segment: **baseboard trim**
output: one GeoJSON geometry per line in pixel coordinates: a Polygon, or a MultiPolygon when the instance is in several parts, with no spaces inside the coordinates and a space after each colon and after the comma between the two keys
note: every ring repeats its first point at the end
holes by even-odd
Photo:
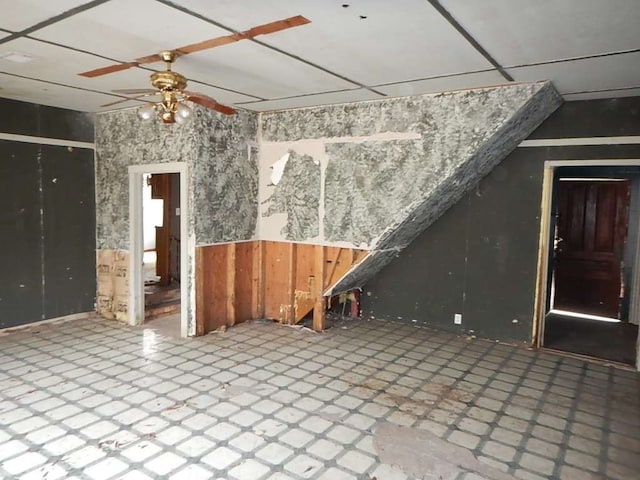
{"type": "Polygon", "coordinates": [[[49,324],[58,323],[64,323],[70,321],[87,319],[92,318],[97,318],[97,313],[92,311],[90,312],[84,312],[38,321],[16,326],[8,327],[0,330],[0,335],[5,335],[49,324]]]}

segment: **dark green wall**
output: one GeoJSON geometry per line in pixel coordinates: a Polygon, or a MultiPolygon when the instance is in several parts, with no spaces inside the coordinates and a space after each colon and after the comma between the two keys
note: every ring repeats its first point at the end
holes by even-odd
{"type": "MultiPolygon", "coordinates": [[[[0,139],[0,190],[3,194],[0,203],[0,264],[4,270],[0,278],[0,329],[70,314],[94,310],[95,297],[95,224],[94,157],[92,149],[50,145],[44,139],[38,143],[29,143],[16,139],[0,139]]],[[[8,100],[0,98],[0,108],[9,113],[0,122],[0,133],[23,135],[48,139],[93,142],[93,123],[89,115],[78,112],[8,100]]]]}
{"type": "MultiPolygon", "coordinates": [[[[469,193],[434,224],[424,232],[373,280],[364,286],[361,305],[363,317],[400,320],[500,340],[531,342],[540,221],[543,168],[546,160],[640,158],[640,145],[613,145],[609,146],[521,147],[516,149],[469,193]],[[461,327],[453,323],[454,313],[461,313],[463,318],[461,327]]],[[[531,135],[531,139],[553,138],[640,135],[640,97],[565,103],[531,135]]]]}

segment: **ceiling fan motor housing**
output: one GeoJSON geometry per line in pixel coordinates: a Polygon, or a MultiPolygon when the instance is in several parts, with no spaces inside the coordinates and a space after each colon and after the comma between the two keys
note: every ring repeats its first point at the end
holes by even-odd
{"type": "Polygon", "coordinates": [[[186,88],[187,82],[186,78],[182,75],[173,71],[162,71],[160,72],[155,72],[150,76],[152,85],[159,90],[183,90],[186,88]]]}

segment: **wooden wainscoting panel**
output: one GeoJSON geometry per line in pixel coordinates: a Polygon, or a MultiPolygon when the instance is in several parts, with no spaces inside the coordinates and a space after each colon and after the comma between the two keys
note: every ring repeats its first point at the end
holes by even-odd
{"type": "Polygon", "coordinates": [[[296,323],[303,319],[314,307],[316,293],[315,264],[315,260],[314,245],[298,244],[297,249],[297,255],[295,275],[294,314],[294,319],[293,323],[296,323]]]}
{"type": "Polygon", "coordinates": [[[265,318],[264,301],[264,241],[251,241],[252,249],[252,283],[251,287],[252,293],[252,314],[251,318],[256,319],[265,318]]]}
{"type": "Polygon", "coordinates": [[[211,277],[207,274],[210,261],[209,258],[212,251],[209,247],[197,247],[195,250],[195,277],[196,299],[196,335],[203,335],[208,333],[208,320],[213,314],[213,297],[209,294],[213,289],[211,282],[211,277]]]}
{"type": "Polygon", "coordinates": [[[323,331],[325,327],[325,320],[326,300],[323,294],[325,289],[323,284],[323,280],[325,276],[327,252],[328,248],[321,246],[316,246],[314,250],[314,257],[315,277],[317,280],[315,287],[314,295],[313,318],[312,323],[314,331],[323,331]]]}
{"type": "Polygon", "coordinates": [[[254,316],[253,308],[254,296],[257,292],[254,288],[259,289],[254,279],[254,264],[255,244],[260,242],[241,242],[235,244],[235,273],[233,294],[234,312],[234,323],[237,323],[256,318],[260,318],[260,316],[254,316]]]}
{"type": "Polygon", "coordinates": [[[201,335],[221,327],[252,319],[266,318],[289,324],[297,323],[313,310],[313,327],[317,330],[324,330],[324,313],[327,299],[322,294],[334,284],[356,263],[366,256],[366,251],[318,245],[268,241],[250,241],[199,247],[196,248],[196,334],[201,335]]]}
{"type": "Polygon", "coordinates": [[[283,242],[265,241],[264,244],[263,282],[264,300],[264,316],[267,318],[277,320],[283,324],[289,316],[289,312],[293,307],[290,294],[290,285],[291,277],[290,273],[291,265],[291,244],[283,242]]]}

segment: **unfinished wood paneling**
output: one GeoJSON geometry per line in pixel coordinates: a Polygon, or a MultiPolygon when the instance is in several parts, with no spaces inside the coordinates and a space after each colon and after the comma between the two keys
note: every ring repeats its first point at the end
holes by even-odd
{"type": "Polygon", "coordinates": [[[232,295],[234,311],[234,323],[261,317],[253,315],[254,296],[258,291],[253,289],[255,284],[253,276],[254,270],[254,244],[260,242],[243,242],[235,244],[235,267],[234,290],[232,295]]]}
{"type": "Polygon", "coordinates": [[[290,296],[290,291],[291,247],[291,243],[268,241],[264,241],[264,264],[263,283],[262,287],[264,290],[264,317],[274,319],[284,322],[289,310],[293,308],[290,296]]]}
{"type": "Polygon", "coordinates": [[[325,324],[325,313],[326,301],[323,295],[324,289],[324,280],[321,284],[317,279],[324,279],[326,267],[327,247],[317,246],[314,249],[314,265],[315,269],[314,276],[315,281],[314,290],[314,301],[313,324],[313,329],[316,331],[320,331],[324,330],[325,324]]]}
{"type": "Polygon", "coordinates": [[[227,304],[228,290],[228,273],[235,274],[235,269],[229,270],[227,263],[228,245],[217,245],[196,248],[196,334],[202,334],[207,333],[225,325],[232,323],[233,319],[228,318],[227,304]]]}
{"type": "Polygon", "coordinates": [[[262,287],[264,284],[264,242],[260,241],[256,241],[254,242],[250,242],[252,250],[252,282],[251,286],[252,292],[252,313],[251,318],[257,319],[264,317],[264,290],[262,287]]]}
{"type": "Polygon", "coordinates": [[[270,241],[251,241],[200,247],[196,248],[196,330],[198,334],[203,334],[223,326],[228,326],[251,319],[266,318],[289,324],[297,323],[313,310],[313,325],[316,330],[324,329],[324,313],[326,301],[322,294],[337,281],[356,262],[360,261],[366,252],[344,248],[270,241]]]}
{"type": "Polygon", "coordinates": [[[207,247],[199,247],[195,249],[195,275],[196,319],[196,335],[203,335],[206,333],[207,319],[211,314],[211,307],[207,293],[212,289],[206,274],[206,265],[208,265],[208,252],[207,247]]]}
{"type": "Polygon", "coordinates": [[[313,309],[317,292],[317,288],[315,280],[315,259],[314,248],[308,248],[308,245],[299,245],[297,251],[297,257],[295,277],[294,314],[294,324],[299,321],[309,312],[313,309]]]}

